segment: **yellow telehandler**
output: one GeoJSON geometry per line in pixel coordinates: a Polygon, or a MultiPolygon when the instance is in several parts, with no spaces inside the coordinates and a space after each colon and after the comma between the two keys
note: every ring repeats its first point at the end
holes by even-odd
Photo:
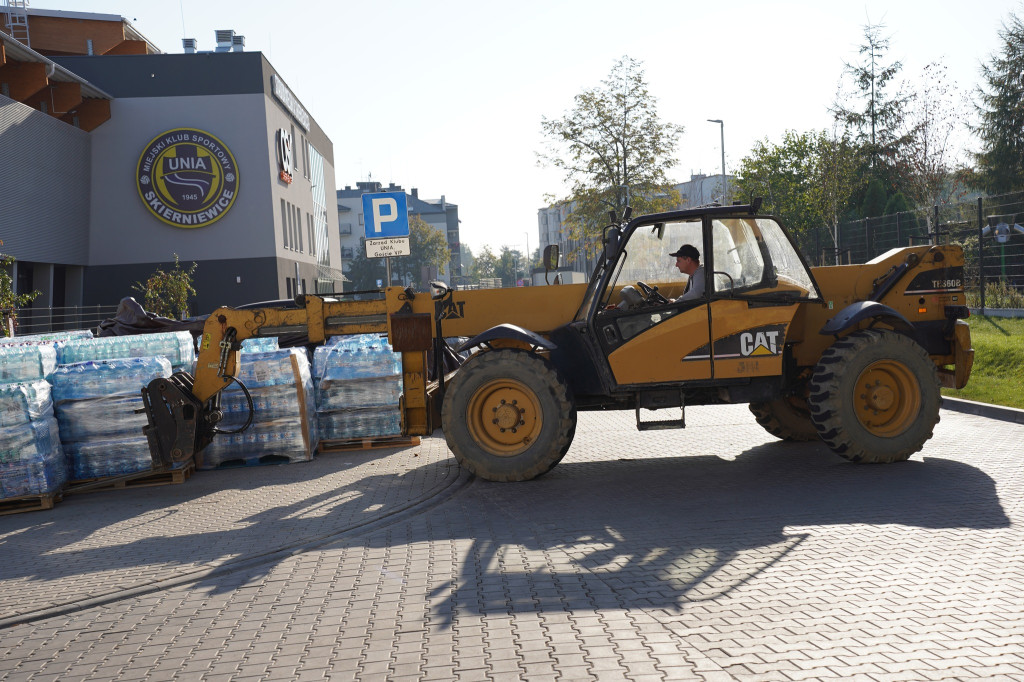
{"type": "MultiPolygon", "coordinates": [[[[604,231],[601,255],[588,283],[460,291],[435,282],[430,295],[392,286],[368,301],[345,295],[298,295],[294,307],[219,308],[205,322],[195,375],[181,373],[151,382],[142,392],[149,422],[145,428],[156,467],[186,460],[206,446],[219,430],[221,391],[235,380],[242,339],[303,332],[314,345],[333,335],[386,331],[394,350],[402,353],[404,391],[401,405],[405,435],[429,435],[438,425],[459,463],[483,479],[520,482],[543,474],[557,464],[573,442],[577,410],[634,409],[639,430],[685,427],[685,405],[748,403],[758,422],[774,435],[787,440],[820,440],[851,462],[898,462],[921,450],[938,420],[940,385],[961,388],[968,380],[973,360],[965,297],[963,251],[956,245],[924,245],[893,249],[865,264],[809,268],[778,219],[758,214],[759,202],[750,205],[712,206],[616,220],[604,231]],[[697,298],[683,297],[687,279],[669,255],[685,243],[702,253],[704,292],[697,298]],[[445,375],[441,361],[448,338],[468,339],[456,350],[470,355],[456,372],[445,375]],[[651,419],[651,410],[665,410],[671,417],[651,419]]],[[[557,247],[545,251],[546,264],[557,263],[557,247]]]]}

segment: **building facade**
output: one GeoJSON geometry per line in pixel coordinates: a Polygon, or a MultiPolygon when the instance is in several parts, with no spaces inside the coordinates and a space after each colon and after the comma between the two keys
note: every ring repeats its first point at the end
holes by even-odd
{"type": "Polygon", "coordinates": [[[6,207],[16,201],[18,208],[0,216],[1,251],[16,257],[18,288],[43,291],[32,307],[112,304],[126,296],[141,297],[132,284],[145,281],[158,267],[168,270],[177,256],[185,267],[195,261],[193,315],[208,312],[219,306],[291,298],[295,293],[341,291],[341,253],[336,210],[328,210],[334,182],[333,144],[264,55],[244,52],[241,36],[227,36],[229,48],[188,54],[161,54],[122,19],[108,15],[28,10],[28,30],[32,47],[3,35],[8,60],[0,69],[0,84],[8,84],[0,101],[0,192],[6,207]],[[103,121],[70,118],[67,107],[46,110],[46,97],[58,97],[68,78],[110,113],[103,121]],[[65,82],[51,78],[27,97],[15,85],[27,69],[66,76],[65,82]]]}

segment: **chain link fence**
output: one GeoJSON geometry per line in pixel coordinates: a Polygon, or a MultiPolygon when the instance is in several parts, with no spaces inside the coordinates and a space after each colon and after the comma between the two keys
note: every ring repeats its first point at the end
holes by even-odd
{"type": "Polygon", "coordinates": [[[963,247],[965,255],[965,274],[968,305],[974,308],[1017,309],[1024,311],[1024,192],[996,196],[980,197],[975,200],[843,223],[838,227],[838,240],[834,240],[830,230],[823,226],[815,233],[802,235],[800,241],[808,260],[817,265],[865,263],[893,248],[930,243],[957,243],[963,247]]]}

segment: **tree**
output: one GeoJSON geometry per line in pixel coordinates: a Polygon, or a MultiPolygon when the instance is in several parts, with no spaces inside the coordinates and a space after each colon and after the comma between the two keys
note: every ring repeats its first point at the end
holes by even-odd
{"type": "Polygon", "coordinates": [[[813,167],[814,179],[810,199],[816,213],[822,217],[829,231],[835,250],[836,264],[840,259],[840,225],[862,178],[858,172],[860,157],[859,150],[846,133],[840,135],[834,130],[831,135],[824,132],[819,133],[815,142],[816,159],[813,167]]]}
{"type": "Polygon", "coordinates": [[[898,192],[891,197],[890,197],[885,206],[884,215],[893,215],[899,213],[904,213],[910,211],[910,206],[902,192],[898,192]]]}
{"type": "Polygon", "coordinates": [[[763,198],[763,210],[780,218],[795,236],[803,249],[812,251],[814,245],[813,232],[820,226],[821,221],[810,201],[810,195],[813,190],[816,147],[816,132],[799,133],[788,129],[779,144],[773,144],[767,140],[758,141],[748,156],[742,159],[735,183],[743,195],[763,198]]]}
{"type": "Polygon", "coordinates": [[[172,319],[188,317],[189,299],[196,294],[193,284],[193,275],[198,265],[194,261],[188,270],[181,269],[178,255],[174,254],[174,268],[169,272],[165,272],[161,267],[157,268],[144,284],[137,282],[131,288],[143,294],[143,307],[149,312],[172,319]]]}
{"type": "Polygon", "coordinates": [[[904,91],[911,93],[903,124],[907,142],[900,150],[898,160],[902,184],[911,201],[919,206],[932,206],[948,203],[960,189],[958,168],[961,164],[956,136],[966,120],[967,102],[955,85],[948,79],[946,67],[938,63],[931,63],[924,68],[920,85],[916,88],[906,84],[904,91]]]}
{"type": "Polygon", "coordinates": [[[416,286],[419,290],[426,290],[429,281],[445,273],[451,258],[451,254],[445,233],[433,227],[417,215],[411,215],[410,220],[410,255],[393,258],[392,273],[411,274],[413,280],[404,284],[416,286]]]}
{"type": "MultiPolygon", "coordinates": [[[[29,304],[42,293],[37,290],[27,293],[19,294],[15,292],[14,283],[8,269],[12,267],[16,260],[14,256],[0,253],[0,319],[1,324],[0,336],[12,336],[17,326],[17,316],[18,308],[29,304]]],[[[0,246],[4,242],[0,241],[0,246]]]]}
{"type": "Polygon", "coordinates": [[[507,246],[503,246],[496,261],[494,271],[494,277],[501,277],[503,287],[511,287],[516,286],[518,279],[523,271],[524,261],[522,254],[517,250],[512,249],[507,246]]]}
{"type": "MultiPolygon", "coordinates": [[[[390,264],[392,283],[396,285],[412,286],[421,290],[425,290],[430,279],[440,274],[444,274],[451,255],[445,234],[426,223],[419,215],[412,215],[409,222],[410,230],[410,254],[406,256],[392,256],[390,264]]],[[[366,258],[365,249],[362,240],[359,250],[345,274],[352,282],[355,291],[366,291],[379,289],[378,280],[384,286],[388,286],[386,273],[387,265],[384,258],[366,258]]]]}
{"type": "Polygon", "coordinates": [[[876,178],[871,178],[868,182],[861,210],[861,217],[876,217],[882,215],[884,210],[887,199],[886,192],[882,182],[876,178]]]}
{"type": "Polygon", "coordinates": [[[628,204],[641,213],[668,210],[678,205],[678,193],[673,190],[667,178],[667,172],[675,163],[673,156],[682,127],[659,121],[656,108],[656,99],[648,90],[640,62],[625,55],[615,63],[608,77],[600,86],[585,90],[574,98],[574,108],[559,119],[542,118],[541,125],[548,151],[539,155],[541,163],[563,170],[571,193],[562,200],[570,208],[565,222],[571,238],[579,240],[595,251],[602,228],[607,224],[609,210],[620,216],[628,204]]]}
{"type": "Polygon", "coordinates": [[[474,281],[478,282],[482,279],[495,277],[495,273],[497,260],[490,247],[485,245],[479,254],[475,257],[474,262],[470,271],[470,276],[474,281]]]}
{"type": "Polygon", "coordinates": [[[844,62],[844,76],[852,78],[853,92],[841,87],[830,110],[836,121],[854,135],[854,140],[865,148],[869,171],[888,185],[887,191],[898,186],[899,177],[896,167],[897,154],[907,141],[907,135],[901,130],[903,113],[909,97],[902,94],[890,95],[885,91],[903,67],[900,61],[885,62],[889,47],[889,38],[883,35],[885,25],[869,23],[863,27],[864,43],[858,48],[862,61],[853,64],[844,62]]]}
{"type": "Polygon", "coordinates": [[[1024,188],[1024,79],[1020,78],[1024,70],[1024,20],[1012,13],[998,34],[1002,46],[981,69],[983,84],[977,87],[975,107],[981,121],[970,129],[981,141],[981,151],[974,155],[983,188],[991,193],[1003,193],[1024,188]]]}
{"type": "Polygon", "coordinates": [[[823,224],[828,226],[833,244],[838,242],[838,224],[850,214],[853,198],[862,179],[857,172],[862,154],[861,148],[845,134],[812,131],[801,133],[785,131],[781,144],[772,144],[766,140],[756,143],[750,155],[743,159],[735,182],[743,194],[764,199],[764,210],[779,217],[794,235],[800,248],[806,253],[813,253],[823,246],[816,238],[823,224]]]}

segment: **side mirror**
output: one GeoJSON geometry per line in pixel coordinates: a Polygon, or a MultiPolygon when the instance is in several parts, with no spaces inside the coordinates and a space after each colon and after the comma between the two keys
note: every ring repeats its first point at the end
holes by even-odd
{"type": "Polygon", "coordinates": [[[560,254],[560,250],[558,244],[551,244],[546,246],[543,252],[543,257],[544,267],[546,271],[557,270],[560,254]]]}
{"type": "Polygon", "coordinates": [[[550,244],[544,248],[542,257],[545,273],[545,282],[549,284],[548,275],[551,271],[556,271],[558,266],[560,251],[558,244],[550,244]]]}
{"type": "Polygon", "coordinates": [[[603,235],[604,253],[606,260],[610,261],[617,251],[621,234],[617,226],[613,225],[606,228],[603,235]]]}

